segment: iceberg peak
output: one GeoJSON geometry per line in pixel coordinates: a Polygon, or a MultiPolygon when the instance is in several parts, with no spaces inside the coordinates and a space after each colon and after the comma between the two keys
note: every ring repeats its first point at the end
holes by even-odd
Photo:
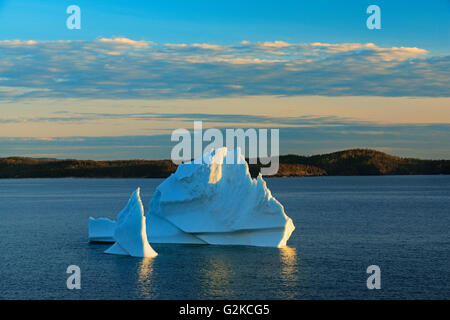
{"type": "Polygon", "coordinates": [[[107,250],[104,253],[130,255],[136,257],[155,257],[157,254],[150,245],[147,238],[146,223],[146,219],[144,215],[144,210],[140,196],[140,188],[138,188],[132,195],[126,206],[118,215],[114,233],[115,244],[107,250]]]}

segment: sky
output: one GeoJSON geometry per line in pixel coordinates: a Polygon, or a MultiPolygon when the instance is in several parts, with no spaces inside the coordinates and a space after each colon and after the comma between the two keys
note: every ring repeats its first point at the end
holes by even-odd
{"type": "Polygon", "coordinates": [[[194,120],[204,120],[204,127],[231,128],[279,128],[281,153],[316,154],[351,148],[373,148],[400,156],[450,159],[450,0],[420,1],[117,1],[48,1],[0,0],[0,157],[18,156],[94,159],[168,158],[173,145],[169,134],[176,128],[192,129],[194,120]],[[366,8],[374,3],[381,8],[381,30],[368,30],[366,8]],[[74,4],[81,8],[81,30],[66,28],[67,7],[74,4]]]}

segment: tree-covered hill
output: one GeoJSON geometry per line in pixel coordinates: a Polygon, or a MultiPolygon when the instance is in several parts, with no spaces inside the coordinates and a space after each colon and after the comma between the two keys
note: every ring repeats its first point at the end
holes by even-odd
{"type": "MultiPolygon", "coordinates": [[[[398,157],[374,150],[368,149],[352,149],[328,154],[309,156],[287,155],[280,157],[280,166],[277,176],[310,176],[333,175],[401,175],[424,174],[450,174],[450,160],[426,160],[398,157]]],[[[73,177],[104,178],[108,177],[115,178],[163,178],[168,176],[176,170],[177,166],[169,160],[134,160],[112,161],[72,160],[39,159],[15,157],[0,158],[0,178],[50,178],[73,177]]],[[[250,170],[253,176],[258,175],[260,165],[251,165],[250,170]]]]}
{"type": "Polygon", "coordinates": [[[402,158],[374,150],[368,149],[352,149],[321,155],[316,155],[308,157],[289,155],[280,157],[280,163],[287,163],[291,164],[298,163],[317,167],[322,169],[329,175],[408,175],[413,174],[417,175],[422,174],[450,174],[450,160],[424,160],[412,158],[402,158]]]}
{"type": "Polygon", "coordinates": [[[136,160],[114,161],[71,160],[40,160],[29,158],[14,157],[0,159],[0,178],[45,178],[76,177],[99,178],[107,177],[120,178],[135,178],[139,177],[146,178],[163,178],[168,176],[176,170],[176,165],[169,160],[136,160]]]}

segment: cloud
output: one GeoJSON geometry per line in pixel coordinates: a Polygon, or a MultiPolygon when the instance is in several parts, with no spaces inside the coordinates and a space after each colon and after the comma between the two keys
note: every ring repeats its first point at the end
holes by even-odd
{"type": "MultiPolygon", "coordinates": [[[[21,123],[44,122],[53,122],[68,123],[104,120],[120,119],[122,120],[127,119],[147,121],[152,120],[163,120],[171,122],[177,120],[187,122],[191,125],[193,121],[204,121],[208,123],[220,123],[227,126],[233,127],[243,125],[249,126],[249,124],[263,124],[267,127],[288,126],[296,127],[313,126],[338,126],[350,123],[357,123],[352,120],[342,117],[328,116],[324,117],[312,116],[290,117],[274,117],[255,115],[233,114],[186,113],[157,113],[153,112],[139,113],[103,113],[93,112],[87,113],[65,112],[54,112],[52,116],[26,116],[11,118],[0,117],[0,123],[21,123]]],[[[365,123],[360,120],[360,124],[365,123]]]]}
{"type": "Polygon", "coordinates": [[[222,50],[223,48],[223,47],[219,45],[207,44],[193,44],[192,47],[203,48],[201,49],[216,50],[222,50]]]}
{"type": "Polygon", "coordinates": [[[342,53],[354,51],[360,51],[365,50],[373,54],[372,62],[377,60],[373,58],[378,58],[384,61],[390,61],[397,60],[399,61],[424,55],[428,54],[427,50],[414,47],[401,47],[381,48],[372,43],[361,44],[359,43],[330,44],[327,43],[312,43],[311,46],[316,49],[321,49],[329,53],[342,53]]]}
{"type": "MultiPolygon", "coordinates": [[[[400,156],[442,159],[450,159],[450,124],[441,124],[419,125],[412,124],[402,125],[384,125],[354,122],[337,118],[325,119],[310,118],[318,123],[340,122],[340,126],[330,125],[280,127],[280,154],[298,154],[307,155],[324,153],[358,147],[382,150],[400,156]]],[[[170,134],[159,134],[148,136],[60,137],[44,138],[0,138],[1,157],[14,156],[32,156],[53,155],[51,157],[105,160],[106,159],[169,159],[171,149],[177,142],[170,142],[170,134]]],[[[308,119],[296,119],[297,124],[308,119]]],[[[192,122],[185,128],[192,129],[192,122]]],[[[242,127],[247,128],[243,122],[242,127]]],[[[208,114],[203,116],[208,119],[208,114]]],[[[223,130],[222,126],[216,127],[223,130]]]]}
{"type": "MultiPolygon", "coordinates": [[[[389,130],[379,130],[375,128],[388,128],[392,125],[372,120],[364,120],[347,116],[306,114],[299,116],[284,116],[270,115],[247,114],[229,113],[225,114],[221,113],[187,113],[179,112],[175,113],[147,112],[82,112],[56,111],[48,115],[40,116],[0,117],[0,124],[15,124],[40,123],[44,125],[47,123],[56,123],[69,124],[93,122],[96,123],[105,123],[109,120],[119,120],[124,121],[128,120],[137,121],[142,121],[150,127],[156,122],[165,122],[162,130],[169,131],[176,129],[180,125],[188,129],[192,127],[193,121],[203,121],[205,127],[217,126],[222,128],[249,127],[281,128],[332,127],[336,128],[336,133],[345,134],[377,135],[391,133],[389,130]],[[358,131],[353,130],[356,127],[358,131]]],[[[431,123],[421,122],[410,122],[408,123],[395,123],[394,126],[401,127],[405,125],[420,126],[424,127],[429,125],[438,126],[442,124],[438,122],[431,123]]],[[[440,121],[445,125],[445,120],[440,121]]]]}
{"type": "Polygon", "coordinates": [[[112,44],[127,45],[139,48],[144,48],[149,46],[153,42],[145,41],[137,41],[126,38],[120,37],[116,37],[118,38],[111,38],[113,39],[105,38],[101,38],[97,40],[100,42],[112,44]]]}
{"type": "Polygon", "coordinates": [[[425,55],[429,52],[426,50],[414,47],[398,47],[394,47],[388,50],[379,48],[375,50],[380,58],[385,61],[403,60],[416,57],[418,56],[425,55]]]}
{"type": "Polygon", "coordinates": [[[195,43],[190,45],[188,44],[183,43],[179,44],[174,44],[169,43],[165,44],[165,46],[170,48],[177,49],[187,49],[198,48],[208,50],[223,50],[226,48],[224,47],[219,45],[203,43],[204,44],[195,43]]]}
{"type": "Polygon", "coordinates": [[[31,41],[8,40],[0,41],[0,52],[2,56],[0,63],[0,99],[5,100],[28,98],[79,98],[102,99],[148,98],[152,99],[222,97],[241,95],[268,95],[291,96],[299,95],[352,96],[370,95],[377,96],[411,96],[446,97],[450,96],[449,78],[450,56],[431,56],[426,49],[411,47],[398,47],[384,48],[371,43],[348,43],[334,44],[324,43],[296,44],[279,41],[256,43],[245,41],[232,45],[204,44],[157,44],[150,41],[139,41],[121,37],[111,39],[103,38],[92,41],[31,41]]]}
{"type": "Polygon", "coordinates": [[[33,45],[37,44],[37,42],[33,40],[24,41],[18,40],[3,40],[2,43],[12,46],[22,46],[33,45]]]}
{"type": "Polygon", "coordinates": [[[260,45],[261,47],[266,48],[284,48],[292,46],[292,44],[282,41],[275,41],[273,42],[265,42],[260,45]]]}

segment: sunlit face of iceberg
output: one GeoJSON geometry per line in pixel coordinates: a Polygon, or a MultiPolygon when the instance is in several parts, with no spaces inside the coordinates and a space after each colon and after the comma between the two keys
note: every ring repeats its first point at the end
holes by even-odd
{"type": "Polygon", "coordinates": [[[126,207],[118,214],[116,225],[114,232],[114,236],[115,244],[104,252],[104,253],[127,255],[138,257],[153,257],[158,255],[149,244],[147,239],[146,224],[146,220],[142,203],[140,196],[140,188],[138,188],[132,195],[126,207]]]}

